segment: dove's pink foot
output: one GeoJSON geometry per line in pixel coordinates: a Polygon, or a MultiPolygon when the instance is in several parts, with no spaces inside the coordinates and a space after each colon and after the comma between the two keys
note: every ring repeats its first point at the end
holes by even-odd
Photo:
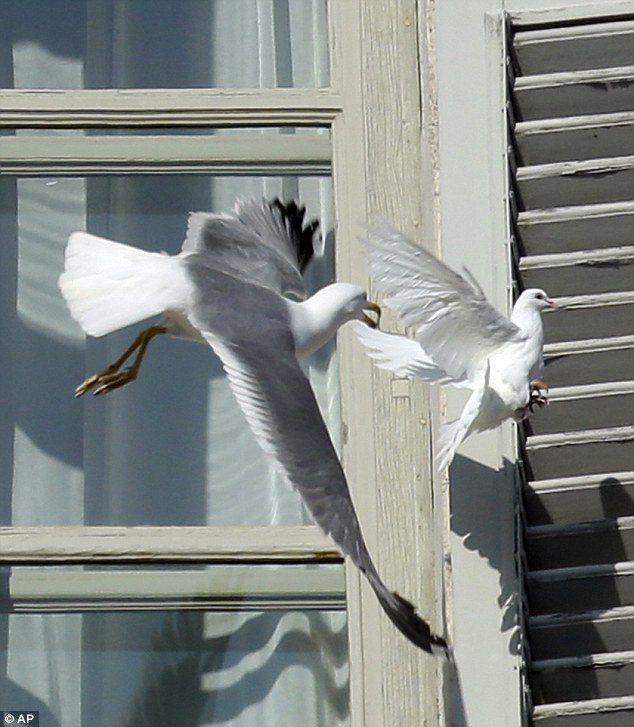
{"type": "Polygon", "coordinates": [[[529,385],[530,391],[530,396],[527,408],[532,414],[534,412],[536,407],[540,408],[548,404],[548,400],[547,396],[548,386],[541,380],[537,379],[531,381],[529,385]]]}

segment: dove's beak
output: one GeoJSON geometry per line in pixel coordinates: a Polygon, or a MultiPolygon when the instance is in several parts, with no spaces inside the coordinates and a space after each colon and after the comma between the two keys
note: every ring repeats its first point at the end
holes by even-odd
{"type": "Polygon", "coordinates": [[[553,309],[557,309],[560,307],[552,298],[548,298],[547,297],[546,302],[549,308],[553,309]]]}
{"type": "Polygon", "coordinates": [[[373,302],[369,301],[366,307],[368,311],[370,311],[376,315],[376,319],[370,316],[367,312],[363,311],[363,320],[369,327],[374,328],[378,328],[380,320],[381,314],[381,309],[379,305],[373,302]]]}

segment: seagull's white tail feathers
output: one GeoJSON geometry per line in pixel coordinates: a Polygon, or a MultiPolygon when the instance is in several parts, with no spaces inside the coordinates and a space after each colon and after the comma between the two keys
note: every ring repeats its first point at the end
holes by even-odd
{"type": "Polygon", "coordinates": [[[450,377],[428,357],[416,341],[401,335],[386,333],[368,326],[360,322],[354,322],[353,326],[358,339],[368,349],[368,355],[376,360],[378,366],[393,373],[399,377],[416,378],[423,381],[440,385],[450,384],[460,386],[465,384],[456,381],[450,377]]]}
{"type": "Polygon", "coordinates": [[[83,232],[75,232],[70,237],[66,250],[65,269],[59,279],[59,287],[73,317],[87,334],[94,336],[102,336],[173,308],[178,309],[184,294],[184,273],[177,257],[142,250],[83,232]]]}

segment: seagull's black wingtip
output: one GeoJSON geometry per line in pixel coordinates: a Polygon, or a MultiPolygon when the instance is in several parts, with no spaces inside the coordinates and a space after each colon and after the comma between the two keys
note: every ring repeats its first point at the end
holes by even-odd
{"type": "Polygon", "coordinates": [[[390,591],[377,585],[372,584],[378,599],[387,615],[393,623],[409,641],[426,652],[438,655],[449,656],[449,648],[445,638],[432,632],[430,625],[418,615],[413,604],[395,592],[390,591]]]}
{"type": "Polygon", "coordinates": [[[298,264],[300,272],[302,273],[314,255],[314,239],[319,227],[319,221],[314,219],[304,223],[306,209],[304,205],[299,206],[296,202],[292,201],[288,202],[283,202],[278,198],[276,198],[270,203],[273,208],[277,209],[281,216],[285,221],[288,230],[294,243],[298,264]]]}

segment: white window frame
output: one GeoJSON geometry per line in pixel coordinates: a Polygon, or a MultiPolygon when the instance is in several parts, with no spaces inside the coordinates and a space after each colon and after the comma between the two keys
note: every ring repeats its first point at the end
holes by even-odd
{"type": "MultiPolygon", "coordinates": [[[[420,93],[421,84],[431,83],[431,19],[417,0],[330,0],[329,7],[331,86],[327,89],[128,91],[0,91],[1,126],[26,128],[140,126],[147,122],[168,126],[327,126],[332,136],[264,136],[242,148],[245,137],[178,137],[178,146],[168,136],[148,141],[140,137],[65,137],[46,147],[44,137],[0,138],[2,172],[17,175],[160,171],[164,172],[303,173],[329,170],[331,156],[337,226],[336,277],[365,284],[369,282],[357,240],[363,221],[380,212],[417,239],[436,239],[438,216],[434,197],[439,175],[433,163],[435,144],[433,96],[420,93]],[[399,62],[394,66],[385,63],[386,54],[399,62]]],[[[368,544],[387,583],[415,603],[437,632],[443,629],[440,613],[440,569],[433,566],[440,553],[435,533],[440,531],[434,503],[430,458],[430,401],[427,389],[377,373],[348,330],[342,332],[339,348],[343,415],[347,435],[342,454],[368,544]]],[[[168,561],[175,563],[256,560],[263,562],[342,562],[339,553],[315,528],[107,528],[83,527],[31,528],[0,528],[0,564],[44,564],[100,561],[114,564],[168,561]]],[[[351,725],[440,724],[437,660],[417,650],[397,633],[381,611],[371,591],[355,568],[346,568],[346,595],[349,619],[351,725]]]]}

